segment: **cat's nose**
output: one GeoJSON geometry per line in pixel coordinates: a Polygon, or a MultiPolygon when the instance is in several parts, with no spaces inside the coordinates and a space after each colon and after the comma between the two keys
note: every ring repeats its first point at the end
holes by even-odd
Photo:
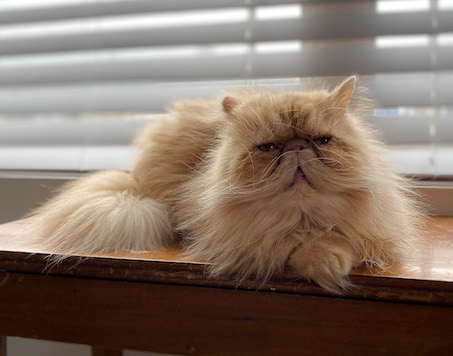
{"type": "Polygon", "coordinates": [[[307,142],[303,139],[291,139],[285,143],[284,150],[284,152],[289,151],[300,151],[307,147],[307,142]]]}

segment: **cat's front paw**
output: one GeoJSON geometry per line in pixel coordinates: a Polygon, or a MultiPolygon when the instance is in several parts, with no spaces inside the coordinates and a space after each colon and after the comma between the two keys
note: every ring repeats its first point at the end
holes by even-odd
{"type": "Polygon", "coordinates": [[[333,293],[338,293],[343,289],[351,288],[352,286],[347,277],[354,263],[353,253],[350,245],[335,232],[318,232],[316,238],[299,245],[290,257],[288,261],[288,265],[296,274],[316,283],[325,289],[333,293]]]}

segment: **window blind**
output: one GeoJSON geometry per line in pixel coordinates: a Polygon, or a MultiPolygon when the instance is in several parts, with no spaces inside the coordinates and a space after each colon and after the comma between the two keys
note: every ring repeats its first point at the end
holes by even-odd
{"type": "Polygon", "coordinates": [[[378,107],[368,119],[380,130],[383,140],[394,147],[393,154],[403,173],[446,177],[453,176],[453,64],[453,0],[310,1],[278,0],[166,0],[106,0],[102,1],[62,0],[22,1],[3,0],[0,5],[0,145],[11,147],[15,145],[120,145],[129,143],[135,130],[150,119],[149,113],[161,113],[174,100],[180,98],[208,98],[227,86],[267,86],[293,90],[303,88],[316,76],[336,83],[343,76],[357,73],[378,107]],[[117,123],[117,117],[135,117],[133,124],[117,123]]]}

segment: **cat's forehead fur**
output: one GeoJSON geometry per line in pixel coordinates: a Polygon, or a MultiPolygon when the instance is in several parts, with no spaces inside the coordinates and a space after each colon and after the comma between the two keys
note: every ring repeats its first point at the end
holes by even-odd
{"type": "Polygon", "coordinates": [[[230,94],[237,99],[237,103],[232,112],[232,124],[237,133],[253,137],[254,141],[279,140],[283,141],[292,138],[331,134],[334,129],[336,133],[341,135],[342,131],[348,130],[349,126],[346,120],[338,120],[344,117],[345,109],[337,106],[331,93],[325,90],[305,92],[280,92],[260,90],[240,90],[230,94]]]}

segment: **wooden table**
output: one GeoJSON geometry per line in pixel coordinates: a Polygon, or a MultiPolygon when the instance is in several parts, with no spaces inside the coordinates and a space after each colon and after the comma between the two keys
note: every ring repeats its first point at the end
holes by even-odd
{"type": "Polygon", "coordinates": [[[114,253],[88,257],[72,256],[56,266],[48,267],[44,251],[31,251],[26,248],[25,220],[0,226],[0,335],[17,336],[94,345],[94,354],[121,354],[116,349],[136,349],[178,354],[211,355],[342,355],[445,355],[453,353],[453,218],[439,218],[431,219],[422,245],[384,273],[371,273],[363,269],[356,269],[350,278],[358,287],[339,297],[329,294],[317,286],[285,275],[274,279],[257,291],[251,280],[239,286],[229,280],[209,280],[202,274],[206,264],[198,262],[181,262],[179,248],[143,253],[114,253]]]}

